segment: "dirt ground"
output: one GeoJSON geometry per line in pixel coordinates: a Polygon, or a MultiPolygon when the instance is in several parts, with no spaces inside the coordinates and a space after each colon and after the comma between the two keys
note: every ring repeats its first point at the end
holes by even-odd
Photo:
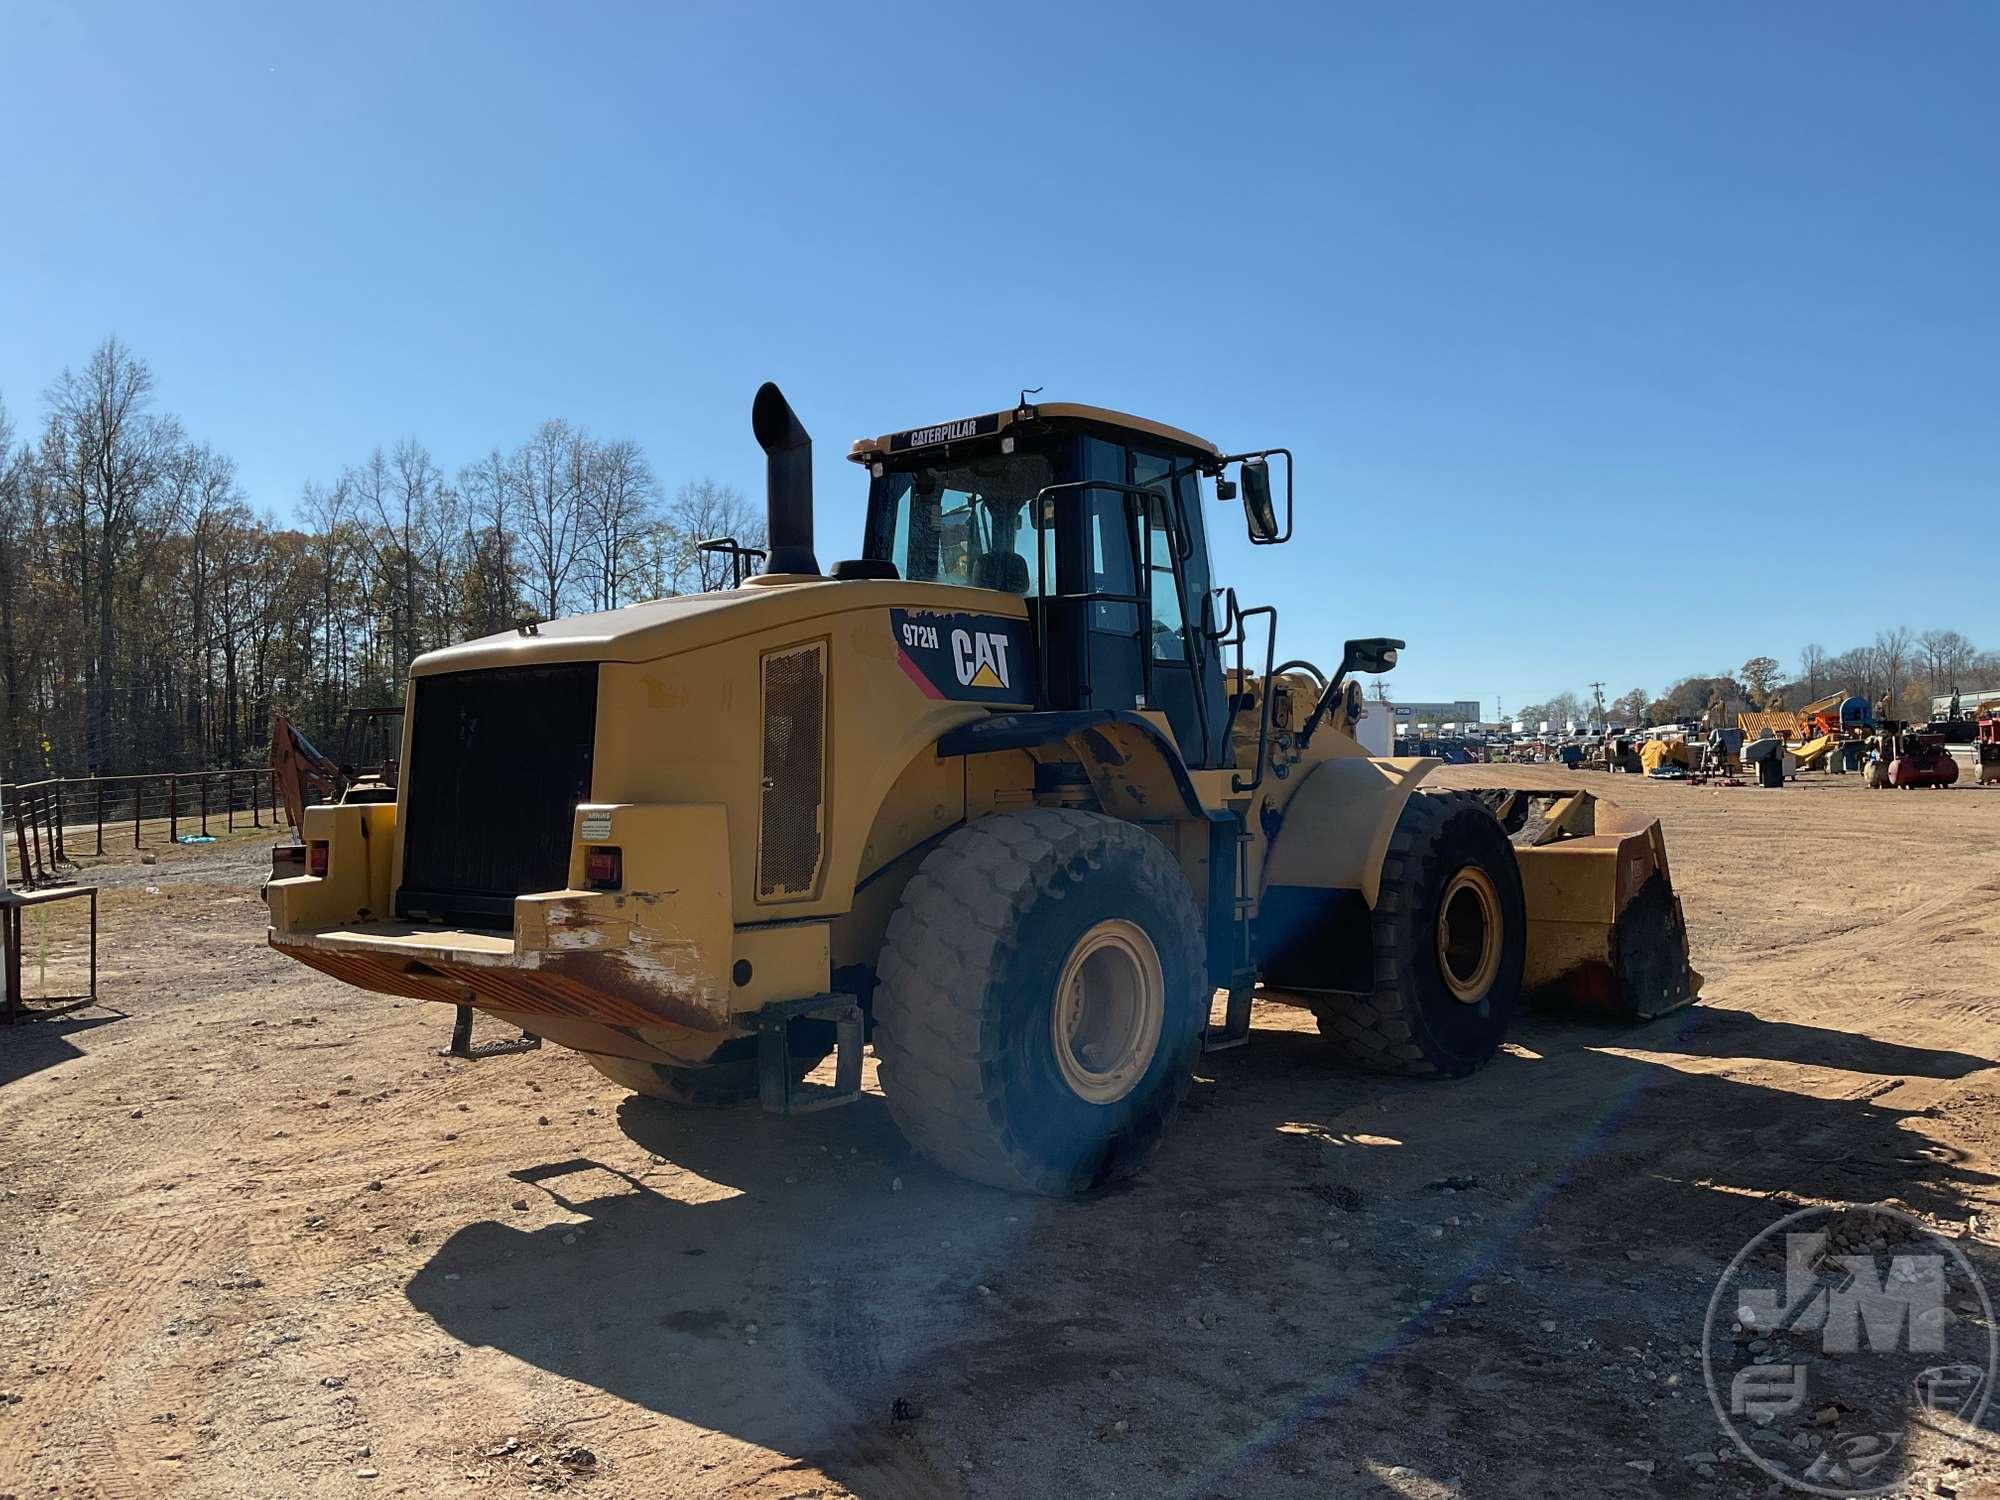
{"type": "MultiPolygon", "coordinates": [[[[103,1007],[0,1031],[0,1496],[698,1495],[1469,1496],[1766,1494],[1771,1484],[1724,1440],[1704,1392],[1698,1340],[1715,1277],[1742,1243],[1800,1202],[1889,1201],[1948,1231],[1992,1274],[2000,1108],[2000,789],[1870,793],[1851,775],[1762,792],[1549,772],[1662,815],[1706,988],[1702,1006],[1639,1028],[1526,1017],[1494,1066],[1459,1084],[1388,1083],[1338,1069],[1294,1012],[1260,1005],[1250,1046],[1207,1059],[1185,1115],[1137,1180],[1087,1202],[1033,1201],[954,1181],[911,1155],[873,1093],[854,1107],[782,1122],[750,1108],[696,1115],[631,1097],[559,1050],[469,1064],[439,1059],[448,1011],[359,993],[279,959],[263,945],[263,841],[249,836],[104,868],[103,1007]]],[[[2000,1489],[2000,1460],[1981,1441],[1926,1456],[1912,1492],[1969,1495],[2000,1489]]],[[[28,941],[30,983],[75,975],[75,929],[57,918],[28,941]]]]}

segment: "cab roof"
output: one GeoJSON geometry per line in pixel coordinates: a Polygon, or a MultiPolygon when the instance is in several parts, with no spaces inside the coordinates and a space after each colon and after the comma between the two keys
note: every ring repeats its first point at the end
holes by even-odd
{"type": "Polygon", "coordinates": [[[851,461],[865,464],[880,459],[972,439],[996,435],[1011,427],[1047,420],[1093,423],[1143,434],[1210,457],[1220,457],[1219,449],[1207,440],[1183,430],[1115,410],[1073,403],[1050,403],[1033,406],[1024,405],[1009,410],[920,427],[853,442],[848,455],[851,461]]]}

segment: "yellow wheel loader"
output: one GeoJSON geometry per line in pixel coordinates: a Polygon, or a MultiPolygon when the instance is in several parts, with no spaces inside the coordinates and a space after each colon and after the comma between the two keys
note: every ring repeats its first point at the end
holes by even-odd
{"type": "Polygon", "coordinates": [[[1311,1008],[1338,1054],[1395,1074],[1463,1075],[1493,1056],[1524,994],[1644,1017],[1688,1002],[1696,989],[1658,826],[1570,793],[1426,791],[1433,760],[1371,758],[1354,739],[1362,674],[1393,668],[1401,641],[1351,640],[1332,669],[1275,660],[1275,609],[1243,606],[1211,577],[1206,518],[1240,497],[1251,542],[1276,546],[1292,531],[1291,455],[1280,449],[1229,454],[1185,431],[1087,405],[1033,404],[858,441],[849,455],[869,476],[862,555],[823,572],[813,547],[810,440],[777,387],[764,386],[751,415],[768,467],[768,566],[731,589],[539,624],[429,654],[414,663],[396,802],[307,808],[311,871],[267,886],[273,947],[363,989],[471,1006],[585,1054],[606,1075],[639,1092],[691,1105],[755,1098],[787,1114],[855,1098],[871,1041],[889,1109],[913,1144],[952,1171],[1015,1191],[1074,1193],[1133,1169],[1158,1139],[1203,1050],[1244,1040],[1254,994],[1311,1008]],[[832,1083],[803,1082],[832,1053],[832,1083]]]}

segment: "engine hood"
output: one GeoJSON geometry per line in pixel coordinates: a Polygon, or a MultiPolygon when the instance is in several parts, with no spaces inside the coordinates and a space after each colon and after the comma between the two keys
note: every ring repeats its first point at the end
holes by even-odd
{"type": "Polygon", "coordinates": [[[413,677],[472,670],[586,661],[647,662],[769,630],[857,610],[892,607],[974,611],[1025,618],[1025,600],[1012,594],[960,586],[890,580],[816,581],[752,584],[737,589],[672,597],[608,611],[541,622],[530,635],[515,631],[480,638],[420,656],[410,668],[413,677]]]}

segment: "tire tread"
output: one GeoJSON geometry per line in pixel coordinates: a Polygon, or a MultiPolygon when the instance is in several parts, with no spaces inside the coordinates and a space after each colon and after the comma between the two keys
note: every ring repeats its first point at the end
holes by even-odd
{"type": "MultiPolygon", "coordinates": [[[[1003,1118],[992,1083],[1003,1045],[998,1027],[989,1024],[988,1000],[997,978],[1018,946],[1019,921],[1036,901],[1061,897],[1063,884],[1101,866],[1104,846],[1123,843],[1139,853],[1142,878],[1157,885],[1156,893],[1185,904],[1189,919],[1179,936],[1192,943],[1193,973],[1202,974],[1198,913],[1186,883],[1157,839],[1141,827],[1072,809],[1036,808],[988,816],[951,834],[924,859],[891,920],[878,966],[874,1043],[890,1113],[907,1138],[936,1163],[960,1175],[1012,1191],[1042,1193],[1074,1190],[1025,1150],[1011,1122],[1003,1118]]],[[[1175,1080],[1175,1103],[1185,1093],[1192,1069],[1180,1069],[1175,1080]]]]}

